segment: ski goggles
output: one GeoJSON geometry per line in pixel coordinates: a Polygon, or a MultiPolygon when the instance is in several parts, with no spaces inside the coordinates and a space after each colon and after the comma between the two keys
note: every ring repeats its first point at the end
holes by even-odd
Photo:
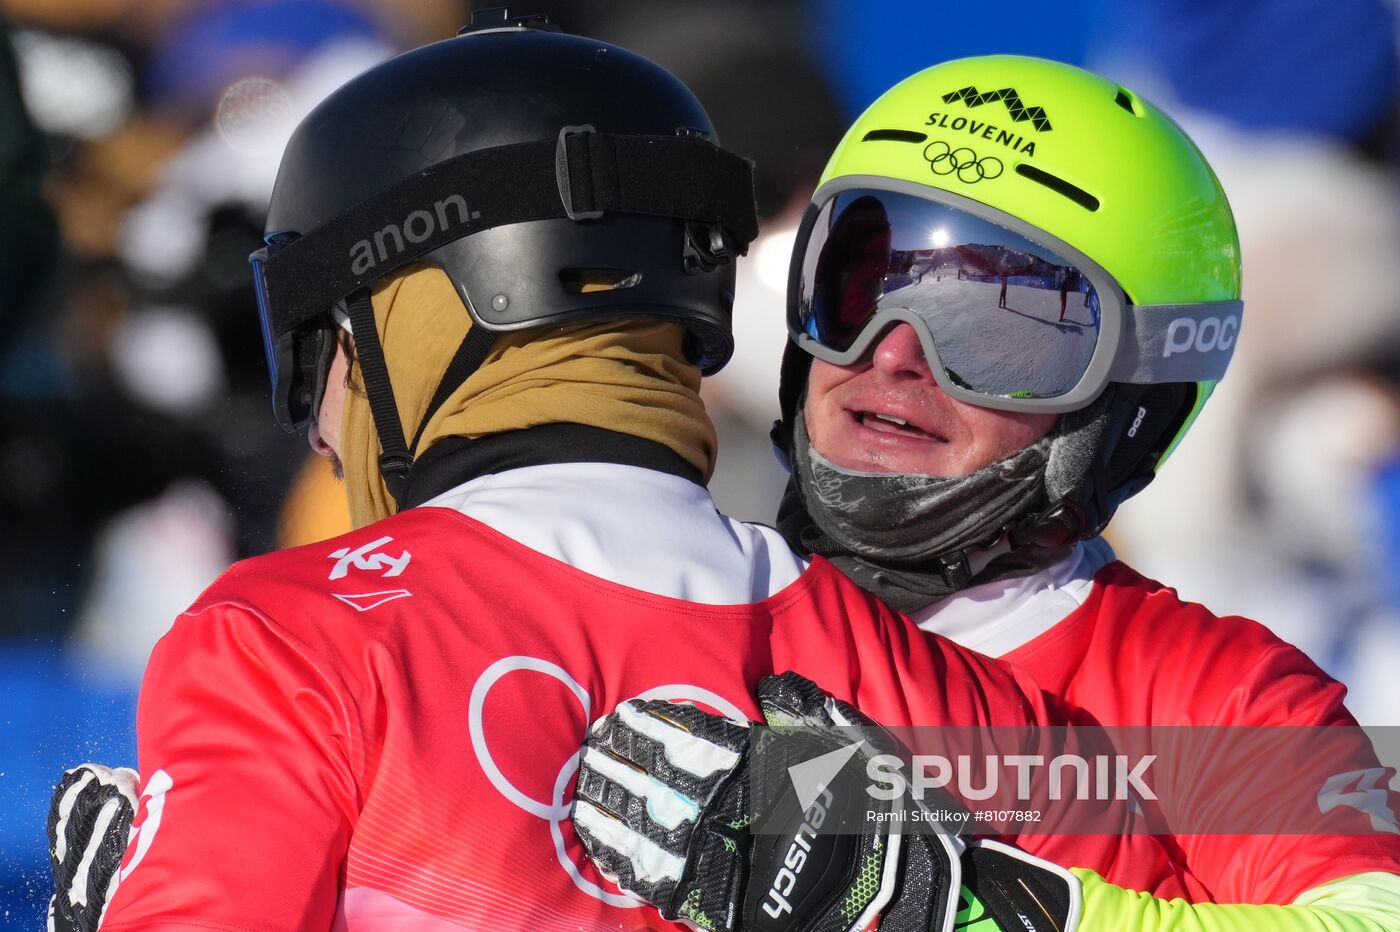
{"type": "Polygon", "coordinates": [[[1233,350],[1243,310],[1241,301],[1170,305],[1132,305],[1111,274],[1077,249],[1024,222],[965,197],[917,184],[876,177],[850,176],[819,188],[799,231],[791,269],[788,305],[788,331],[798,346],[816,358],[845,367],[862,361],[887,331],[903,321],[915,326],[930,370],[940,388],[956,399],[992,409],[1057,413],[1079,409],[1093,401],[1110,382],[1151,383],[1210,381],[1222,377],[1233,350]]]}
{"type": "Polygon", "coordinates": [[[326,387],[326,381],[337,343],[338,326],[329,312],[317,314],[293,324],[277,317],[268,296],[266,269],[269,257],[279,246],[275,244],[255,251],[249,258],[253,276],[266,361],[271,384],[274,416],[279,426],[287,432],[297,432],[316,416],[326,387]]]}

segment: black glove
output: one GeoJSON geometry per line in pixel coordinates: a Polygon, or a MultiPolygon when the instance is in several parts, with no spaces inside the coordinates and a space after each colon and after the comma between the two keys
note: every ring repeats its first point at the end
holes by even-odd
{"type": "Polygon", "coordinates": [[[48,932],[95,932],[119,883],[119,870],[127,845],[130,828],[138,806],[139,775],[128,768],[111,769],[98,764],[85,764],[67,771],[54,791],[47,822],[47,829],[55,891],[48,908],[48,932]]]}
{"type": "MultiPolygon", "coordinates": [[[[1079,880],[1063,868],[1004,844],[932,833],[933,822],[915,818],[920,833],[905,832],[900,818],[925,805],[908,797],[883,804],[867,793],[866,761],[875,754],[899,752],[898,743],[874,722],[794,672],[762,680],[757,693],[768,729],[759,735],[759,754],[751,752],[750,727],[684,704],[632,700],[598,722],[585,745],[574,808],[574,824],[596,866],[623,888],[657,907],[665,918],[715,932],[803,932],[873,928],[877,915],[879,932],[949,932],[954,928],[987,932],[1075,932],[1082,912],[1079,880]],[[828,754],[827,763],[845,762],[824,784],[805,781],[788,768],[810,764],[829,775],[831,768],[817,761],[828,754]],[[830,819],[845,819],[838,835],[814,832],[830,819]],[[763,819],[759,833],[749,827],[756,812],[763,819]],[[799,799],[798,783],[807,782],[806,797],[799,799]]],[[[945,796],[938,807],[957,807],[945,796]]]]}
{"type": "Polygon", "coordinates": [[[631,700],[597,723],[585,746],[575,800],[574,825],[588,852],[603,873],[659,909],[663,917],[708,930],[810,930],[832,932],[866,928],[879,916],[881,930],[951,930],[960,886],[959,842],[952,836],[902,832],[902,799],[881,802],[866,794],[865,763],[873,755],[895,751],[894,740],[877,725],[795,673],[765,677],[757,692],[768,729],[760,734],[763,779],[754,779],[749,727],[685,704],[631,700]],[[750,830],[753,813],[762,814],[759,832],[750,830]]]}

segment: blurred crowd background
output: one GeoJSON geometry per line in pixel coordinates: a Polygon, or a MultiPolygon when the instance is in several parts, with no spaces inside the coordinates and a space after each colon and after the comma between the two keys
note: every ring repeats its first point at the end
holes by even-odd
{"type": "MultiPolygon", "coordinates": [[[[50,786],[65,766],[86,760],[134,764],[135,689],[151,646],[182,608],[236,558],[334,534],[346,526],[343,501],[326,465],[273,425],[246,257],[257,245],[281,147],[298,118],[339,83],[398,50],[452,35],[470,16],[466,0],[0,0],[0,929],[39,928],[48,886],[43,820],[50,786]]],[[[567,29],[633,48],[673,70],[701,96],[726,146],[756,160],[763,234],[740,269],[736,360],[705,388],[723,443],[713,490],[725,510],[771,522],[783,479],[766,438],[775,411],[787,262],[796,224],[828,153],[857,112],[899,78],[945,58],[998,51],[1036,54],[1094,68],[1162,105],[1191,132],[1216,167],[1237,214],[1244,257],[1247,312],[1232,371],[1160,480],[1121,511],[1109,534],[1121,557],[1219,612],[1249,615],[1274,628],[1351,688],[1351,707],[1364,724],[1400,724],[1400,91],[1396,0],[1005,0],[995,8],[903,0],[563,0],[514,6],[513,13],[545,12],[567,29]]]]}

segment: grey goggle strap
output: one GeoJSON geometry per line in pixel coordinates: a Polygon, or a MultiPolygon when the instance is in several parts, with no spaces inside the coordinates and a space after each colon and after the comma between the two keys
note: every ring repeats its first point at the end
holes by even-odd
{"type": "Polygon", "coordinates": [[[1224,375],[1236,344],[1243,315],[1243,301],[1233,300],[1185,305],[1145,305],[1128,307],[1124,332],[1108,374],[1108,381],[1138,384],[1211,381],[1220,379],[1224,375]]]}

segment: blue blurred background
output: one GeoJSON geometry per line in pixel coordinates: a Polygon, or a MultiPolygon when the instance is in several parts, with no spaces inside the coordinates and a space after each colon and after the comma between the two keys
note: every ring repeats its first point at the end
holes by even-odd
{"type": "MultiPolygon", "coordinates": [[[[398,50],[452,35],[470,16],[464,0],[0,0],[0,929],[40,929],[49,886],[43,827],[49,789],[65,767],[86,760],[133,764],[135,691],[150,647],[187,603],[235,558],[335,534],[345,526],[344,501],[324,465],[272,424],[245,260],[258,238],[280,149],[294,122],[337,84],[398,50]]],[[[709,108],[725,145],[756,160],[764,232],[741,271],[735,362],[704,389],[721,432],[722,456],[712,488],[726,510],[770,522],[782,480],[765,438],[775,410],[786,264],[797,220],[829,151],[858,111],[899,78],[946,58],[1001,51],[1041,55],[1097,69],[1162,105],[1193,134],[1219,172],[1240,221],[1248,312],[1231,374],[1160,481],[1121,512],[1109,535],[1122,557],[1216,610],[1254,616],[1297,644],[1351,688],[1350,706],[1364,724],[1400,724],[1400,136],[1396,5],[1390,0],[1005,0],[994,7],[909,0],[546,0],[512,12],[546,12],[568,29],[637,49],[678,73],[709,108]]]]}

